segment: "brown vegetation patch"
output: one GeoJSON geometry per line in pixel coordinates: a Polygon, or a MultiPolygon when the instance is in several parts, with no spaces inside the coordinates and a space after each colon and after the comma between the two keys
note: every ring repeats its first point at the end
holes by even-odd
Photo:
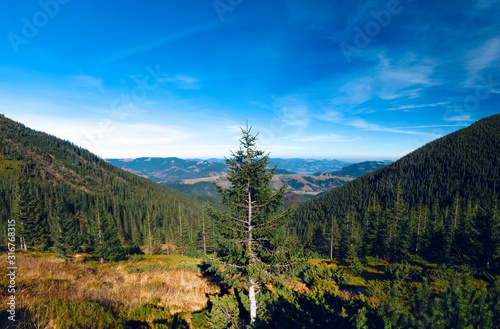
{"type": "MultiPolygon", "coordinates": [[[[196,312],[205,308],[208,300],[205,294],[213,294],[218,292],[219,288],[205,279],[197,269],[165,266],[150,266],[153,256],[139,262],[127,261],[100,265],[96,262],[88,263],[65,261],[52,256],[46,257],[28,254],[17,254],[16,299],[19,303],[16,307],[29,307],[40,300],[85,301],[96,302],[104,306],[132,309],[153,301],[159,305],[184,312],[196,312]],[[130,271],[131,267],[138,267],[145,270],[137,272],[130,271]]],[[[4,275],[0,280],[2,287],[3,300],[7,295],[8,278],[4,275]]],[[[7,264],[7,255],[3,253],[0,257],[0,263],[7,264]]],[[[0,311],[6,310],[6,305],[1,305],[0,311]]],[[[169,256],[162,256],[164,259],[169,256]]]]}

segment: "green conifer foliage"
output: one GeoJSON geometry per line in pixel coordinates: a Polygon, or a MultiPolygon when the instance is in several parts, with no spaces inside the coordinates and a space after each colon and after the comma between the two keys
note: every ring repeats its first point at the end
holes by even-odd
{"type": "Polygon", "coordinates": [[[208,207],[208,216],[214,220],[217,237],[216,258],[208,257],[211,268],[219,273],[228,284],[248,285],[250,308],[250,323],[255,323],[258,317],[256,292],[264,289],[266,283],[279,283],[280,273],[293,269],[291,256],[288,248],[289,236],[286,226],[288,219],[288,212],[280,212],[284,199],[287,187],[286,185],[274,193],[270,182],[277,167],[268,169],[269,155],[256,148],[257,136],[251,135],[251,129],[242,130],[243,135],[240,149],[232,154],[232,158],[225,160],[229,166],[228,179],[231,185],[228,189],[217,187],[223,203],[229,210],[225,212],[220,212],[208,207]]]}
{"type": "Polygon", "coordinates": [[[61,256],[66,257],[79,251],[82,243],[79,233],[79,226],[75,217],[69,214],[63,197],[59,195],[57,205],[56,224],[54,228],[53,234],[54,246],[57,253],[61,256]]]}
{"type": "Polygon", "coordinates": [[[107,260],[116,261],[121,260],[126,258],[126,254],[121,242],[116,225],[114,223],[111,214],[107,213],[99,219],[98,224],[98,228],[101,235],[101,239],[97,241],[95,251],[95,255],[103,259],[107,260]]]}
{"type": "Polygon", "coordinates": [[[153,216],[151,216],[149,211],[147,211],[146,226],[146,235],[145,233],[146,239],[145,244],[147,248],[149,256],[150,255],[154,255],[159,254],[160,250],[161,252],[161,247],[159,242],[158,231],[156,223],[153,219],[153,216]]]}
{"type": "Polygon", "coordinates": [[[15,210],[16,222],[19,228],[19,236],[21,248],[26,250],[28,246],[33,246],[35,243],[35,230],[37,226],[37,221],[38,217],[36,212],[37,208],[37,201],[36,197],[32,191],[33,187],[30,183],[31,174],[30,167],[31,167],[28,163],[20,172],[18,176],[15,192],[16,204],[15,210]]]}

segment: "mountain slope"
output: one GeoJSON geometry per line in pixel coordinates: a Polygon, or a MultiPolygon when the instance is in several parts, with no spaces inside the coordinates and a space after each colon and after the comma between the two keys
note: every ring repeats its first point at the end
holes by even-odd
{"type": "MultiPolygon", "coordinates": [[[[156,182],[173,183],[178,183],[182,180],[219,176],[223,175],[228,168],[224,161],[220,159],[211,159],[207,160],[195,159],[181,159],[173,157],[167,158],[149,158],[127,159],[107,159],[108,162],[115,166],[130,172],[150,179],[156,182]]],[[[349,163],[337,160],[293,159],[287,159],[275,158],[270,160],[270,166],[278,165],[279,168],[277,174],[295,174],[308,175],[319,172],[330,172],[341,168],[349,163]]]]}
{"type": "Polygon", "coordinates": [[[321,196],[304,205],[302,209],[311,208],[320,208],[331,209],[345,201],[359,209],[367,205],[371,196],[378,194],[382,203],[389,201],[395,194],[397,184],[400,183],[404,190],[403,197],[411,206],[419,203],[430,204],[437,202],[441,205],[449,205],[458,191],[463,198],[479,199],[492,191],[500,192],[500,165],[500,115],[496,115],[477,122],[468,127],[434,141],[418,149],[390,165],[356,179],[348,184],[321,196]]]}
{"type": "MultiPolygon", "coordinates": [[[[227,187],[227,182],[225,175],[228,166],[218,159],[203,160],[199,159],[182,159],[171,157],[169,158],[108,159],[106,161],[122,169],[140,176],[148,178],[163,185],[186,194],[199,195],[216,196],[216,191],[208,182],[212,182],[227,187]]],[[[325,173],[348,163],[336,160],[290,159],[277,159],[272,159],[270,165],[278,164],[278,169],[272,181],[274,187],[278,189],[286,182],[290,185],[289,192],[299,194],[307,199],[342,185],[354,178],[375,170],[386,165],[386,163],[372,161],[354,164],[330,173],[325,173]],[[293,171],[309,173],[317,172],[317,170],[324,170],[323,172],[312,175],[304,174],[298,174],[293,171]]]]}
{"type": "Polygon", "coordinates": [[[199,161],[185,160],[173,157],[168,158],[149,158],[127,159],[108,159],[107,161],[117,167],[158,182],[175,182],[184,179],[207,177],[221,175],[228,167],[223,163],[213,162],[206,160],[199,161]]]}
{"type": "Polygon", "coordinates": [[[375,171],[388,165],[391,162],[368,161],[363,162],[350,165],[336,171],[332,172],[333,175],[340,176],[348,176],[356,178],[371,172],[375,171]]]}
{"type": "MultiPolygon", "coordinates": [[[[403,236],[420,242],[411,242],[416,250],[421,250],[419,243],[426,239],[425,243],[436,248],[432,241],[447,240],[448,245],[441,248],[458,248],[459,238],[458,234],[467,235],[474,231],[466,225],[471,225],[480,234],[489,234],[488,229],[481,226],[486,221],[488,226],[494,224],[489,221],[496,218],[494,205],[500,192],[500,115],[495,115],[476,122],[469,127],[455,132],[430,143],[409,154],[392,164],[356,179],[351,182],[301,205],[295,213],[293,224],[299,235],[306,240],[313,240],[314,231],[335,219],[341,231],[346,229],[346,218],[350,218],[358,233],[352,233],[350,239],[357,239],[358,252],[369,252],[365,249],[370,224],[369,217],[387,220],[383,225],[378,221],[371,234],[377,236],[377,230],[383,229],[392,239],[403,236]],[[415,225],[416,221],[425,217],[428,221],[426,227],[415,225]],[[484,211],[488,221],[484,220],[472,221],[484,211]],[[402,231],[401,219],[408,222],[402,231]],[[420,217],[414,213],[419,211],[420,217]]],[[[437,249],[431,252],[438,254],[437,249]]]]}
{"type": "MultiPolygon", "coordinates": [[[[49,245],[55,245],[54,232],[62,224],[57,222],[65,218],[72,223],[68,227],[77,226],[79,231],[74,234],[83,240],[92,238],[91,230],[97,220],[107,216],[112,224],[118,231],[120,239],[126,243],[139,245],[144,243],[146,233],[145,224],[149,216],[158,230],[158,239],[162,241],[174,239],[178,230],[178,219],[181,214],[186,226],[193,230],[201,213],[201,205],[187,196],[115,167],[86,150],[47,134],[35,131],[0,115],[0,194],[5,201],[0,210],[0,230],[5,231],[8,218],[20,216],[19,207],[24,207],[26,202],[33,203],[31,209],[39,223],[45,223],[49,231],[44,238],[49,245]]],[[[31,219],[19,218],[20,234],[31,235],[24,226],[31,219]]],[[[30,244],[36,244],[35,237],[30,244]]],[[[5,239],[6,233],[0,239],[5,239]]]]}

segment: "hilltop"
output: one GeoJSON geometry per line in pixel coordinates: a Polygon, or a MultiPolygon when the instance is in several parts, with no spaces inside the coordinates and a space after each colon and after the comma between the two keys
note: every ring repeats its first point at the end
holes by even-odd
{"type": "Polygon", "coordinates": [[[498,198],[500,191],[500,115],[495,115],[476,122],[470,126],[436,140],[416,150],[392,164],[356,179],[338,188],[302,204],[295,213],[293,224],[298,235],[314,249],[325,252],[329,241],[337,240],[335,249],[342,255],[373,255],[402,258],[410,252],[435,259],[489,265],[500,255],[500,236],[493,234],[500,223],[498,212],[498,198]]]}
{"type": "MultiPolygon", "coordinates": [[[[116,236],[126,245],[143,245],[147,235],[146,222],[153,224],[158,242],[164,243],[175,239],[181,217],[185,227],[191,230],[191,234],[195,234],[194,229],[201,214],[201,203],[185,195],[113,166],[97,156],[86,150],[50,135],[30,129],[1,115],[0,117],[0,194],[5,202],[0,209],[0,229],[5,232],[7,220],[11,218],[17,219],[21,234],[25,235],[28,247],[40,245],[49,247],[57,245],[57,236],[54,232],[63,226],[76,228],[73,233],[75,240],[82,244],[75,249],[90,247],[95,236],[93,231],[98,223],[109,222],[109,230],[116,230],[116,236]]],[[[4,242],[7,234],[2,234],[0,241],[4,242]]]]}

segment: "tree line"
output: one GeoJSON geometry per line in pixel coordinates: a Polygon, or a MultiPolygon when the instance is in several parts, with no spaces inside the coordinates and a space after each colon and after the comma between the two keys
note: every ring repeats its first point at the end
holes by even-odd
{"type": "Polygon", "coordinates": [[[299,206],[293,217],[291,226],[293,231],[308,249],[328,257],[352,258],[356,256],[377,256],[399,261],[411,254],[418,255],[435,261],[463,263],[481,267],[498,266],[500,253],[499,217],[500,171],[500,114],[479,121],[470,126],[428,144],[384,168],[368,174],[299,206]]]}
{"type": "Polygon", "coordinates": [[[0,115],[0,196],[3,202],[0,212],[0,244],[6,245],[7,220],[15,219],[17,224],[17,235],[23,248],[55,249],[64,256],[86,251],[101,255],[107,259],[123,258],[124,253],[131,252],[139,246],[148,246],[157,251],[160,244],[172,246],[180,253],[197,253],[201,248],[203,235],[205,239],[205,250],[211,248],[213,237],[211,225],[207,222],[204,232],[202,226],[202,202],[115,167],[88,151],[44,133],[35,131],[0,115]],[[106,254],[107,249],[116,250],[106,254]]]}

